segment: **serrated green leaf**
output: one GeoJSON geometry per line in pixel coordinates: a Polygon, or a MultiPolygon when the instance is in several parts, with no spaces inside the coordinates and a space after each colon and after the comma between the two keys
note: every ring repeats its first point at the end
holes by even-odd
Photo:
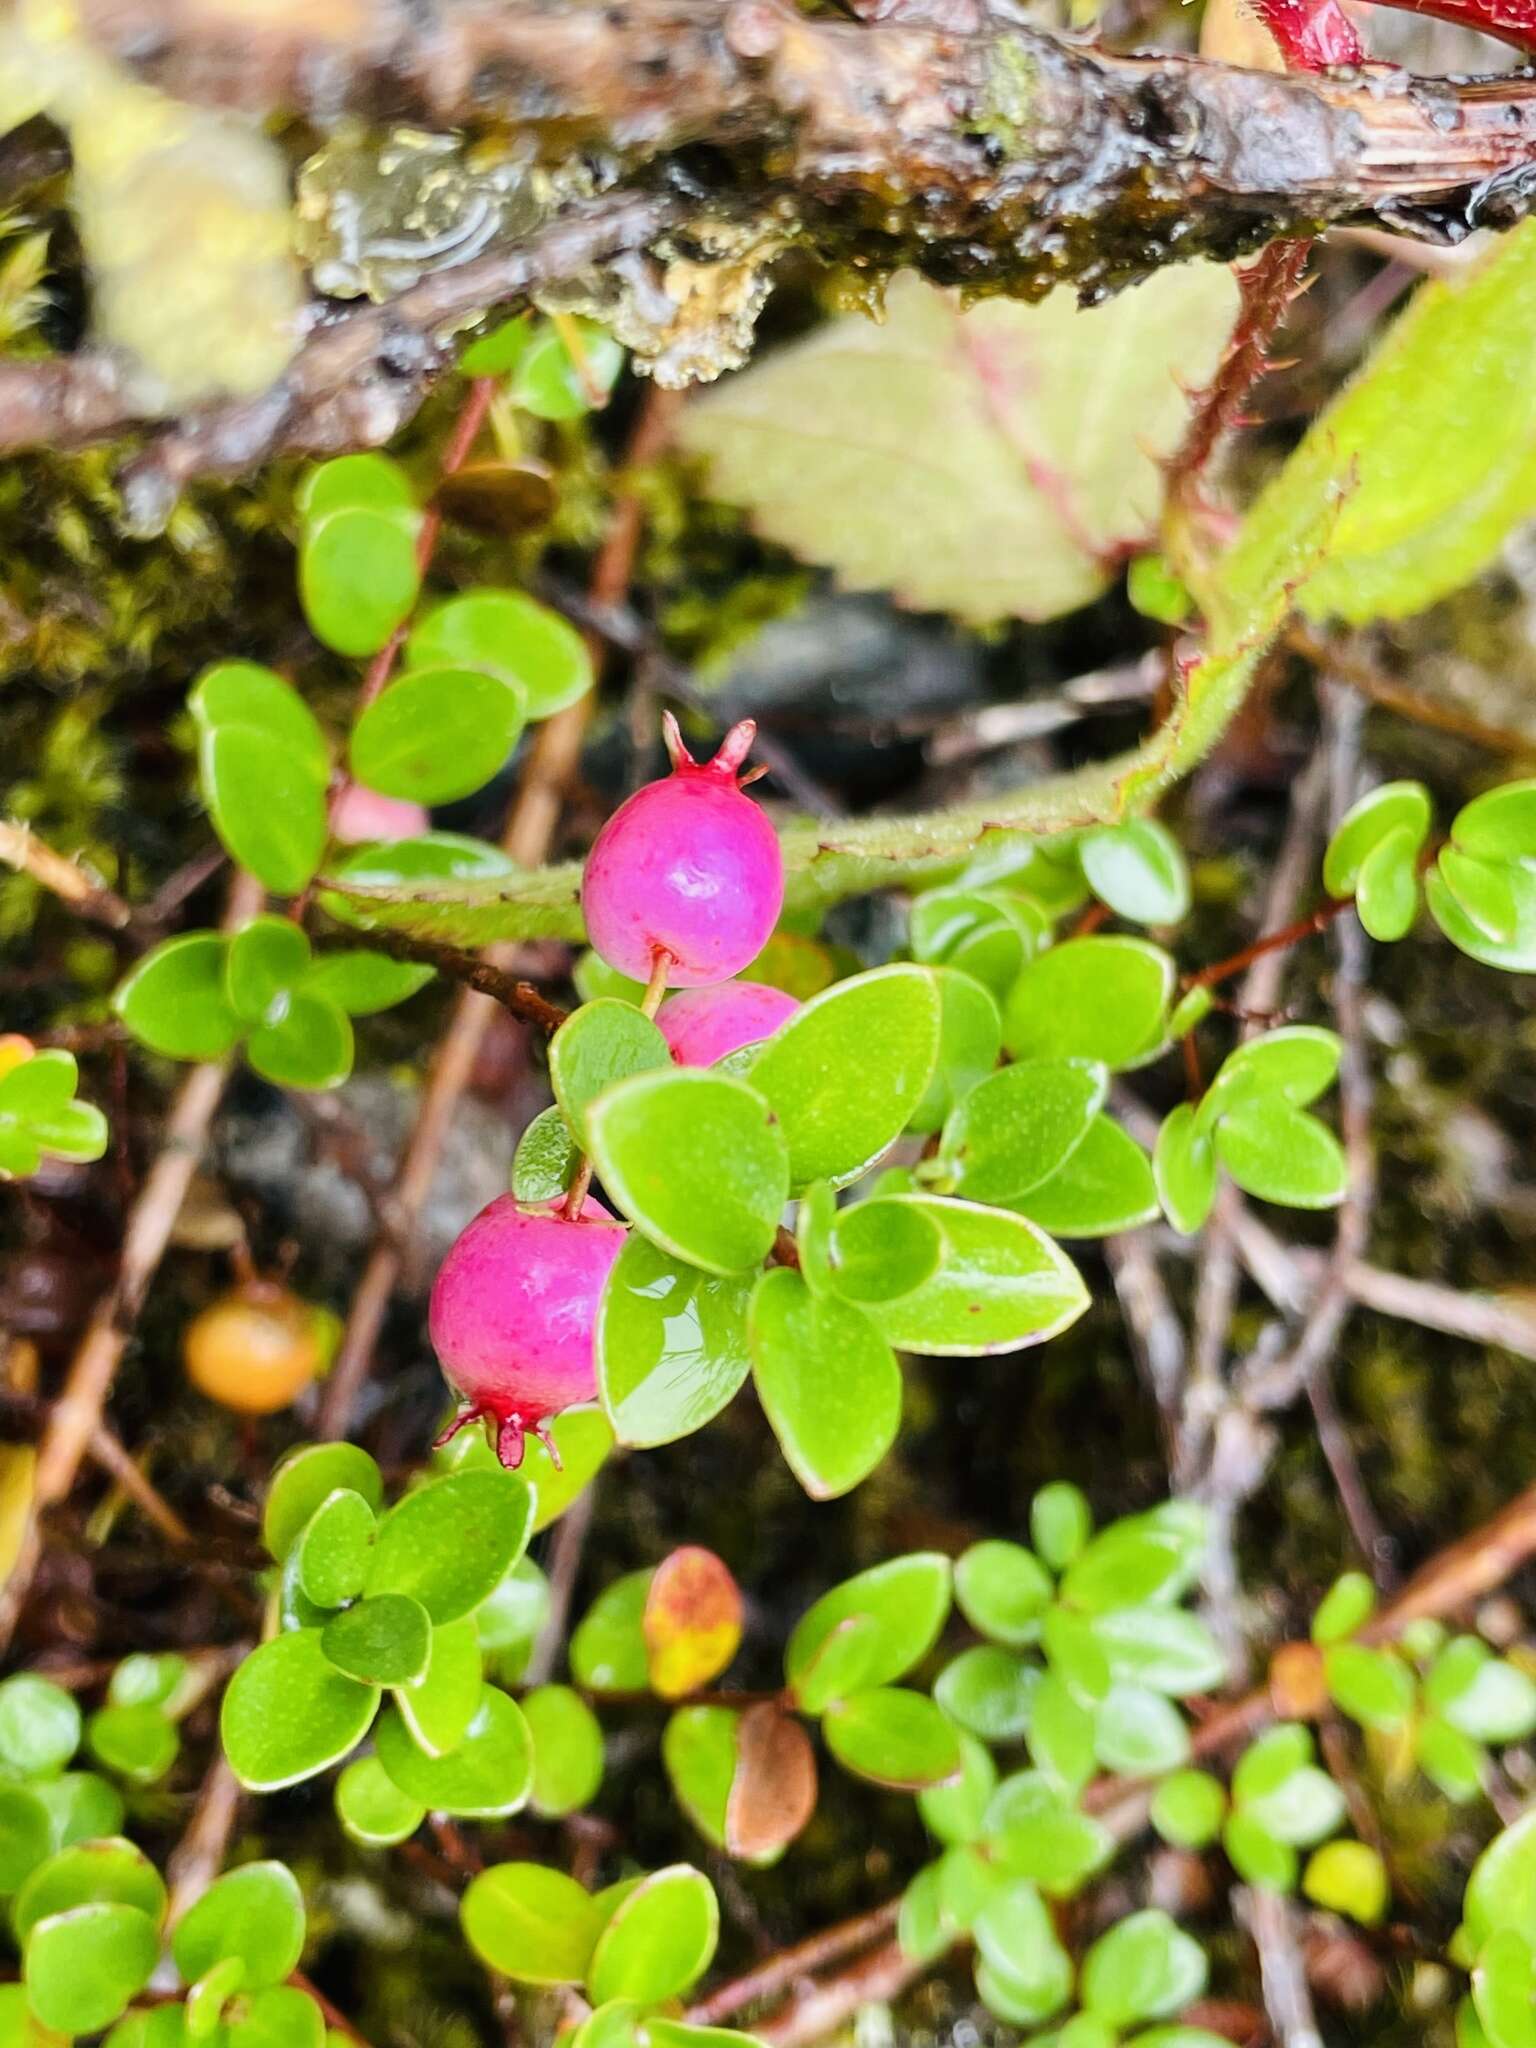
{"type": "Polygon", "coordinates": [[[1216,367],[1236,307],[1231,279],[1217,266],[1198,264],[1163,273],[1088,312],[1066,288],[1033,306],[988,301],[970,308],[910,276],[895,278],[879,328],[845,317],[710,394],[683,426],[685,447],[709,459],[715,495],[752,508],[761,531],[817,563],[834,567],[847,587],[894,589],[906,603],[984,623],[1003,616],[1050,617],[1084,603],[1104,587],[1107,550],[1152,532],[1164,489],[1159,463],[1181,437],[1188,397],[1216,367]]]}

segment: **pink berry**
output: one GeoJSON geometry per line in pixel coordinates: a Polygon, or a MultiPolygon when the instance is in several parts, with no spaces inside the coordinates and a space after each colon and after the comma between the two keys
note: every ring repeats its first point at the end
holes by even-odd
{"type": "Polygon", "coordinates": [[[750,981],[737,981],[685,990],[663,1002],[655,1019],[678,1065],[708,1067],[737,1049],[768,1037],[800,1006],[797,1000],[780,989],[750,981]]]}
{"type": "Polygon", "coordinates": [[[741,792],[737,772],[756,731],[750,719],[734,727],[711,762],[696,765],[684,747],[674,719],[665,721],[674,773],[633,794],[604,825],[586,862],[581,902],[591,943],[608,965],[639,981],[649,982],[657,952],[668,952],[667,985],[696,986],[726,981],[756,957],[772,932],[784,898],[783,862],[776,836],[761,809],[741,792]]]}
{"type": "Polygon", "coordinates": [[[426,809],[418,803],[381,794],[351,782],[343,791],[332,813],[331,826],[333,837],[341,843],[392,842],[420,835],[430,831],[430,818],[426,809]]]}
{"type": "Polygon", "coordinates": [[[461,1233],[438,1271],[429,1306],[430,1336],[445,1375],[465,1404],[441,1442],[471,1421],[484,1418],[493,1423],[498,1457],[509,1468],[521,1464],[525,1430],[544,1438],[548,1420],[571,1405],[595,1399],[594,1331],[599,1302],[607,1276],[625,1241],[626,1230],[594,1198],[584,1201],[579,1219],[567,1216],[560,1204],[521,1205],[510,1193],[491,1202],[461,1233]]]}

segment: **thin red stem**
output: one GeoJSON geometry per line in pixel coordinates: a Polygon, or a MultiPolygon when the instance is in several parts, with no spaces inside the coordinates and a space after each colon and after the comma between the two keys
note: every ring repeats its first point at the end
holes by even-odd
{"type": "Polygon", "coordinates": [[[1330,898],[1316,910],[1286,926],[1260,937],[1240,951],[1184,979],[1183,988],[1213,987],[1243,972],[1258,959],[1291,946],[1323,930],[1339,916],[1354,907],[1353,898],[1330,898]]]}

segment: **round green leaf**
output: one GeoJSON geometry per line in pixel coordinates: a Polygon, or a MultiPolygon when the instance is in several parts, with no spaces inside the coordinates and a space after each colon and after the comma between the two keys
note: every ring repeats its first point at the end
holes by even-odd
{"type": "Polygon", "coordinates": [[[998,1770],[986,1745],[972,1734],[961,1733],[961,1774],[957,1782],[930,1787],[917,1794],[918,1811],[931,1832],[944,1843],[968,1843],[977,1840],[983,1833],[988,1808],[998,1785],[998,1770]]]}
{"type": "Polygon", "coordinates": [[[1218,1158],[1240,1188],[1256,1198],[1300,1209],[1334,1208],[1343,1198],[1348,1185],[1348,1167],[1338,1140],[1318,1119],[1280,1099],[1246,1100],[1220,1118],[1213,1141],[1218,1158]]]}
{"type": "Polygon", "coordinates": [[[297,1966],[303,1949],[306,1919],[302,1895],[292,1872],[280,1861],[262,1861],[245,1865],[218,1878],[177,1923],[171,1939],[172,1956],[184,1980],[190,1985],[227,1958],[238,1957],[245,1965],[244,1988],[257,1989],[283,1982],[297,1966]]]}
{"type": "Polygon", "coordinates": [[[344,1487],[336,1489],[319,1505],[303,1529],[294,1552],[295,1567],[304,1594],[316,1608],[336,1608],[360,1594],[367,1575],[377,1524],[375,1513],[364,1495],[344,1487]]]}
{"type": "Polygon", "coordinates": [[[419,1602],[404,1593],[385,1592],[365,1598],[332,1619],[322,1631],[322,1648],[333,1665],[348,1675],[370,1684],[398,1687],[411,1684],[426,1676],[432,1629],[426,1612],[419,1602]]]}
{"type": "Polygon", "coordinates": [[[737,1733],[741,1717],[737,1710],[719,1705],[701,1705],[677,1709],[669,1719],[662,1740],[663,1763],[675,1796],[694,1826],[718,1848],[725,1848],[728,1804],[737,1765],[737,1733]]]}
{"type": "Polygon", "coordinates": [[[1184,1102],[1171,1111],[1160,1127],[1153,1158],[1153,1173],[1158,1196],[1170,1224],[1184,1235],[1192,1235],[1203,1227],[1214,1202],[1217,1184],[1217,1164],[1213,1142],[1199,1127],[1195,1106],[1184,1102]]]}
{"type": "Polygon", "coordinates": [[[982,1634],[1011,1648],[1023,1648],[1039,1640],[1041,1619],[1054,1594],[1053,1580],[1033,1552],[1021,1545],[995,1538],[972,1545],[955,1565],[955,1596],[967,1620],[982,1634]]]}
{"type": "Polygon", "coordinates": [[[1536,870],[1526,865],[1508,865],[1504,871],[1515,924],[1506,939],[1491,939],[1483,923],[1469,915],[1449,886],[1438,864],[1427,871],[1423,879],[1428,908],[1443,933],[1462,951],[1478,961],[1509,972],[1536,972],[1536,870]]]}
{"type": "Polygon", "coordinates": [[[1469,1877],[1462,1903],[1464,1930],[1470,1952],[1477,1953],[1496,1930],[1510,1928],[1525,1935],[1536,1922],[1536,1808],[1525,1813],[1494,1838],[1476,1862],[1469,1877]]]}
{"type": "MultiPolygon", "coordinates": [[[[429,1756],[445,1756],[459,1746],[479,1706],[483,1674],[481,1625],[501,1593],[499,1587],[473,1615],[432,1629],[426,1668],[420,1678],[396,1688],[394,1701],[414,1742],[429,1756]]],[[[514,1582],[515,1572],[502,1581],[503,1588],[514,1582]]]]}
{"type": "Polygon", "coordinates": [[[914,900],[911,911],[910,940],[914,956],[932,969],[942,965],[971,978],[997,998],[1004,997],[1025,964],[1049,942],[1049,922],[1038,902],[1007,890],[958,886],[925,891],[914,900]]]}
{"type": "Polygon", "coordinates": [[[1252,1813],[1236,1812],[1229,1817],[1222,1832],[1223,1848],[1238,1875],[1246,1884],[1285,1894],[1294,1889],[1297,1879],[1298,1862],[1295,1847],[1276,1839],[1252,1813]]]}
{"type": "Polygon", "coordinates": [[[954,1106],[995,1069],[1001,1046],[1002,1024],[997,1002],[990,989],[966,972],[947,966],[930,966],[928,971],[938,990],[941,1008],[940,1043],[934,1074],[922,1099],[908,1120],[908,1128],[923,1135],[939,1129],[954,1106]]]}
{"type": "Polygon", "coordinates": [[[124,1814],[123,1799],[115,1787],[93,1772],[69,1772],[58,1778],[33,1782],[27,1789],[32,1797],[40,1803],[49,1816],[53,1849],[117,1834],[121,1830],[124,1814]]]}
{"type": "Polygon", "coordinates": [[[649,1661],[642,1623],[653,1572],[649,1568],[625,1575],[604,1588],[573,1633],[570,1648],[571,1671],[579,1684],[589,1691],[646,1691],[649,1686],[649,1661]]]}
{"type": "Polygon", "coordinates": [[[158,1705],[143,1703],[124,1706],[109,1705],[95,1712],[87,1725],[87,1745],[96,1760],[119,1775],[139,1784],[153,1784],[167,1774],[179,1754],[180,1739],[176,1726],[158,1705]]]}
{"type": "Polygon", "coordinates": [[[263,1989],[245,2003],[244,2010],[230,2019],[226,2031],[227,2048],[325,2048],[326,2030],[324,2015],[315,2000],[297,1986],[279,1985],[263,1989]]]}
{"type": "Polygon", "coordinates": [[[1053,1242],[1022,1216],[964,1201],[927,1194],[879,1198],[919,1208],[939,1228],[944,1245],[938,1271],[911,1293],[893,1302],[867,1304],[867,1314],[887,1340],[898,1348],[939,1356],[973,1356],[1019,1349],[1059,1334],[1083,1313],[1090,1299],[1078,1270],[1053,1242]]]}
{"type": "Polygon", "coordinates": [[[1412,926],[1419,902],[1417,859],[1420,843],[1407,828],[1388,833],[1368,854],[1359,873],[1356,891],[1356,910],[1365,931],[1379,942],[1390,943],[1403,938],[1412,926]]]}
{"type": "Polygon", "coordinates": [[[683,1994],[708,1967],[718,1942],[719,1920],[715,1891],[703,1874],[687,1865],[675,1865],[649,1875],[622,1900],[597,1942],[586,1977],[588,1993],[596,2004],[615,1998],[633,1998],[650,2005],[683,1994]]]}
{"type": "Polygon", "coordinates": [[[1402,1727],[1413,1712],[1417,1690],[1414,1674],[1399,1656],[1388,1650],[1349,1643],[1332,1644],[1325,1652],[1324,1667],[1329,1693],[1337,1707],[1360,1725],[1390,1732],[1402,1727]]]}
{"type": "Polygon", "coordinates": [[[1516,861],[1536,858],[1536,780],[1516,781],[1488,791],[1465,806],[1453,821],[1452,837],[1456,845],[1468,854],[1494,860],[1516,861]]]}
{"type": "Polygon", "coordinates": [[[1217,1778],[1198,1770],[1178,1770],[1167,1776],[1155,1791],[1151,1806],[1151,1820],[1160,1837],[1174,1846],[1192,1850],[1204,1849],[1218,1837],[1227,1808],[1226,1791],[1217,1778]]]}
{"type": "Polygon", "coordinates": [[[379,1468],[367,1452],[347,1442],[299,1445],[280,1460],[272,1475],[263,1512],[262,1538],[270,1554],[281,1562],[318,1508],[336,1489],[347,1489],[361,1495],[374,1511],[382,1505],[383,1486],[379,1468]]]}
{"type": "Polygon", "coordinates": [[[24,1945],[37,1923],[82,1906],[106,1903],[133,1906],[158,1928],[165,1914],[167,1894],[162,1878],[148,1858],[130,1842],[120,1837],[78,1844],[59,1852],[35,1869],[14,1902],[11,1918],[16,1937],[24,1945]]]}
{"type": "Polygon", "coordinates": [[[225,989],[230,1004],[246,1023],[264,1022],[310,967],[310,945],[304,933],[288,919],[269,915],[255,916],[229,939],[225,963],[225,989]]]}
{"type": "Polygon", "coordinates": [[[1362,1842],[1341,1840],[1325,1844],[1311,1854],[1302,1877],[1302,1888],[1306,1896],[1324,1909],[1347,1916],[1366,1926],[1374,1925],[1383,1917],[1391,1894],[1386,1869],[1378,1852],[1362,1842]]]}
{"type": "Polygon", "coordinates": [[[318,1629],[302,1629],[285,1633],[258,1647],[236,1671],[224,1695],[220,1724],[225,1753],[235,1774],[249,1791],[270,1792],[300,1782],[343,1758],[367,1732],[377,1706],[377,1690],[338,1673],[324,1654],[318,1629]]]}
{"type": "Polygon", "coordinates": [[[375,1755],[348,1764],[338,1777],[335,1794],[336,1812],[347,1835],[363,1848],[392,1847],[413,1835],[425,1817],[426,1808],[398,1790],[375,1755]]]}
{"type": "Polygon", "coordinates": [[[514,1472],[481,1470],[456,1473],[432,1481],[402,1499],[380,1522],[365,1583],[367,1593],[404,1592],[420,1603],[434,1625],[453,1621],[474,1611],[522,1554],[531,1532],[534,1504],[531,1488],[514,1472]]]}
{"type": "Polygon", "coordinates": [[[1153,1908],[1122,1919],[1092,1945],[1084,1961],[1079,1994],[1084,2008],[1117,2030],[1140,2020],[1166,2017],[1199,1998],[1207,1985],[1208,1963],[1202,1946],[1180,1930],[1165,1912],[1153,1908]]]}
{"type": "Polygon", "coordinates": [[[1343,1573],[1334,1583],[1316,1610],[1310,1632],[1312,1641],[1321,1646],[1343,1641],[1352,1636],[1368,1619],[1376,1606],[1376,1589],[1368,1574],[1357,1571],[1343,1573]]]}
{"type": "Polygon", "coordinates": [[[1178,1699],[1220,1687],[1226,1676],[1226,1660],[1206,1624],[1197,1616],[1170,1606],[1153,1604],[1093,1615],[1090,1626],[1091,1637],[1104,1655],[1112,1679],[1131,1682],[1178,1699]]]}
{"type": "Polygon", "coordinates": [[[1373,851],[1395,833],[1405,833],[1411,842],[1410,860],[1427,837],[1432,819],[1432,803],[1427,789],[1415,780],[1384,783],[1366,794],[1349,809],[1329,840],[1323,864],[1323,883],[1330,896],[1337,899],[1354,895],[1364,864],[1373,851]]]}
{"type": "Polygon", "coordinates": [[[1506,946],[1515,936],[1519,926],[1521,896],[1528,884],[1523,869],[1515,864],[1468,855],[1453,844],[1442,848],[1437,859],[1437,875],[1464,915],[1489,942],[1506,946]]]}
{"type": "Polygon", "coordinates": [[[841,1694],[888,1684],[918,1664],[936,1642],[950,1613],[952,1568],[945,1555],[929,1552],[890,1559],[831,1588],[803,1615],[790,1635],[785,1654],[786,1679],[803,1711],[816,1715],[841,1694]]]}
{"type": "Polygon", "coordinates": [[[1009,1204],[1054,1237],[1096,1238],[1131,1230],[1158,1216],[1159,1198],[1151,1162],[1138,1144],[1109,1116],[1101,1114],[1092,1120],[1086,1135],[1063,1166],[1040,1185],[1009,1204]]]}
{"type": "Polygon", "coordinates": [[[1189,913],[1191,881],[1181,848],[1166,827],[1151,819],[1136,819],[1092,829],[1081,834],[1076,844],[1083,872],[1095,895],[1120,917],[1147,926],[1177,924],[1189,913]]]}
{"type": "Polygon", "coordinates": [[[908,1885],[902,1897],[896,1936],[903,1954],[918,1965],[934,1962],[950,1948],[956,1934],[944,1913],[942,1903],[942,1863],[936,1862],[924,1867],[908,1885]]]}
{"type": "Polygon", "coordinates": [[[957,1107],[944,1127],[940,1156],[958,1173],[960,1193],[980,1202],[1004,1202],[1023,1195],[1051,1178],[1083,1143],[1107,1093],[1108,1070],[1090,1060],[1028,1060],[1005,1068],[982,1082],[957,1107]]]}
{"type": "Polygon", "coordinates": [[[729,1275],[760,1264],[772,1245],[790,1188],[785,1140],[758,1090],[711,1070],[671,1069],[636,1075],[605,1092],[587,1111],[592,1154],[604,1186],[644,1235],[670,1254],[706,1271],[729,1275]]]}
{"type": "Polygon", "coordinates": [[[336,510],[359,508],[390,512],[415,511],[416,499],[404,470],[390,458],[374,451],[333,458],[304,472],[295,495],[296,507],[307,523],[314,524],[336,510]]]}
{"type": "Polygon", "coordinates": [[[379,651],[411,611],[419,592],[420,576],[416,553],[417,517],[409,512],[351,505],[332,511],[306,524],[300,555],[300,595],[306,615],[315,635],[338,653],[359,658],[379,651]]]}
{"type": "Polygon", "coordinates": [[[1049,1671],[1034,1692],[1028,1740],[1031,1759],[1055,1786],[1073,1796],[1089,1781],[1095,1767],[1095,1716],[1054,1671],[1049,1671]]]}
{"type": "Polygon", "coordinates": [[[0,1897],[18,1892],[33,1871],[49,1857],[54,1847],[52,1817],[46,1805],[30,1788],[0,1786],[0,1897]]]}
{"type": "Polygon", "coordinates": [[[822,1717],[823,1734],[832,1753],[849,1771],[892,1789],[915,1791],[960,1777],[962,1761],[958,1731],[937,1704],[923,1694],[895,1687],[880,1687],[858,1692],[833,1702],[822,1717]]]}
{"type": "Polygon", "coordinates": [[[406,1000],[433,980],[434,971],[430,966],[395,960],[368,950],[349,950],[326,953],[309,968],[302,990],[353,1017],[376,1014],[406,1000]]]}
{"type": "Polygon", "coordinates": [[[206,672],[188,698],[199,734],[199,785],[220,838],[235,860],[278,894],[296,894],[313,878],[323,854],[327,835],[326,791],[329,769],[328,752],[318,724],[297,690],[273,672],[250,663],[220,664],[206,672]]]}
{"type": "Polygon", "coordinates": [[[562,332],[551,324],[537,323],[518,356],[512,378],[511,390],[514,402],[537,417],[548,420],[578,419],[591,411],[616,380],[625,358],[622,346],[592,320],[578,320],[575,331],[581,336],[582,362],[573,361],[562,332]]]}
{"type": "Polygon", "coordinates": [[[1009,2016],[1017,2025],[1042,2022],[1064,2004],[1071,1988],[1072,1966],[1055,1933],[1048,1911],[1032,1884],[1016,1880],[996,1890],[976,1918],[974,1932],[978,1952],[1009,2007],[1009,2016]]]}
{"type": "Polygon", "coordinates": [[[1107,1828],[1077,1808],[1076,1803],[1038,1771],[1015,1773],[999,1787],[985,1817],[988,1848],[995,1868],[1007,1877],[1028,1880],[1051,1897],[1070,1898],[1112,1858],[1117,1844],[1107,1828]]]}
{"type": "Polygon", "coordinates": [[[1099,1615],[1156,1600],[1170,1603],[1194,1582],[1205,1550],[1206,1523],[1204,1510],[1194,1503],[1167,1503],[1164,1508],[1119,1520],[1091,1539],[1063,1576],[1059,1595],[1065,1603],[1088,1614],[1099,1615]]]}
{"type": "Polygon", "coordinates": [[[856,976],[811,998],[765,1044],[752,1066],[752,1087],[769,1102],[788,1148],[790,1180],[796,1190],[818,1179],[839,1187],[858,1177],[895,1140],[924,1097],[937,1063],[942,1009],[936,984],[924,969],[903,963],[856,976]]]}
{"type": "Polygon", "coordinates": [[[600,1304],[595,1340],[598,1388],[619,1442],[646,1447],[673,1441],[702,1427],[726,1406],[744,1381],[751,1364],[747,1338],[747,1312],[754,1282],[750,1275],[719,1276],[682,1262],[636,1231],[629,1236],[610,1273],[600,1304]]]}
{"type": "Polygon", "coordinates": [[[479,588],[437,606],[413,628],[406,647],[406,661],[411,668],[452,666],[485,669],[518,682],[525,694],[529,719],[542,720],[586,695],[595,675],[585,640],[565,619],[518,590],[479,588]]]}
{"type": "Polygon", "coordinates": [[[50,1778],[58,1776],[79,1746],[83,1726],[78,1705],[69,1693],[40,1676],[21,1672],[0,1683],[0,1774],[16,1778],[50,1778]]]}
{"type": "Polygon", "coordinates": [[[225,996],[224,975],[226,941],[214,932],[191,932],[164,942],[145,955],[118,986],[112,998],[113,1010],[139,1044],[171,1058],[214,1061],[224,1056],[242,1035],[242,1024],[225,996]]]}
{"type": "Polygon", "coordinates": [[[525,702],[519,685],[476,669],[445,668],[416,669],[400,677],[366,708],[354,726],[349,747],[349,765],[358,782],[385,795],[431,804],[445,803],[471,794],[495,777],[511,754],[524,724],[525,702]]]}
{"type": "Polygon", "coordinates": [[[1176,981],[1173,962],[1163,950],[1140,938],[1092,936],[1059,943],[1025,966],[1004,1007],[1004,1044],[1015,1059],[1083,1058],[1116,1070],[1137,1064],[1161,1045],[1176,981]]]}
{"type": "Polygon", "coordinates": [[[814,1295],[796,1271],[778,1267],[762,1275],[752,1293],[748,1323],[755,1387],[790,1469],[814,1500],[832,1499],[849,1491],[877,1466],[895,1440],[901,1417],[902,1373],[889,1346],[860,1309],[829,1295],[814,1295]]]}
{"type": "Polygon", "coordinates": [[[487,1685],[459,1748],[442,1757],[430,1757],[413,1740],[397,1708],[388,1708],[379,1721],[375,1739],[379,1761],[399,1790],[429,1809],[472,1818],[500,1818],[520,1810],[528,1799],[532,1781],[532,1742],[520,1708],[506,1695],[487,1685]]]}
{"type": "Polygon", "coordinates": [[[545,1685],[530,1691],[521,1704],[533,1743],[533,1780],[530,1804],[533,1811],[547,1818],[558,1818],[587,1806],[600,1787],[604,1765],[603,1733],[597,1719],[578,1693],[563,1685],[545,1685]]]}
{"type": "Polygon", "coordinates": [[[944,1247],[944,1238],[930,1215],[920,1208],[873,1200],[833,1212],[828,1252],[827,1283],[840,1295],[855,1303],[876,1303],[899,1299],[913,1292],[938,1270],[944,1247]]]}
{"type": "Polygon", "coordinates": [[[603,1923],[595,1902],[579,1884],[559,1870],[531,1862],[494,1865],[477,1875],[464,1893],[460,1911],[464,1934],[472,1950],[486,1965],[519,1982],[554,1985],[580,1982],[586,1974],[603,1923]]]}
{"type": "Polygon", "coordinates": [[[24,1981],[31,2012],[40,2023],[68,2035],[96,2033],[115,2022],[150,1978],[159,1956],[159,1938],[154,1923],[138,1907],[117,1903],[84,1905],[39,1922],[30,1932],[24,1964],[24,1981]]]}
{"type": "Polygon", "coordinates": [[[605,1088],[632,1075],[673,1065],[667,1041],[652,1020],[622,998],[606,997],[580,1006],[558,1029],[548,1045],[550,1078],[559,1106],[579,1144],[587,1142],[585,1123],[588,1106],[605,1088]]]}
{"type": "Polygon", "coordinates": [[[935,1702],[961,1727],[990,1743],[1019,1740],[1028,1730],[1032,1700],[1043,1673],[1000,1645],[977,1645],[959,1653],[940,1674],[933,1688],[935,1702]]]}
{"type": "Polygon", "coordinates": [[[1073,1564],[1087,1545],[1093,1530],[1093,1518],[1087,1499],[1079,1489],[1067,1482],[1054,1482],[1040,1489],[1033,1498],[1030,1510],[1030,1533],[1034,1547],[1049,1568],[1058,1573],[1073,1564]]]}
{"type": "Polygon", "coordinates": [[[329,1089],[340,1085],[351,1073],[355,1043],[349,1019],[333,1003],[315,994],[300,990],[289,997],[280,1019],[259,1025],[250,1035],[245,1052],[254,1070],[277,1085],[309,1090],[329,1089]]]}
{"type": "Polygon", "coordinates": [[[1199,1106],[1200,1129],[1205,1132],[1239,1103],[1277,1098],[1295,1107],[1306,1107],[1334,1083],[1343,1043],[1335,1033],[1315,1026],[1295,1025],[1269,1031],[1239,1046],[1225,1061],[1199,1106]]]}
{"type": "Polygon", "coordinates": [[[1098,1708],[1095,1727],[1095,1751],[1099,1762],[1108,1770],[1128,1776],[1152,1776],[1178,1767],[1187,1762],[1190,1750],[1188,1729],[1178,1710],[1163,1695],[1134,1684],[1114,1684],[1098,1708]]]}

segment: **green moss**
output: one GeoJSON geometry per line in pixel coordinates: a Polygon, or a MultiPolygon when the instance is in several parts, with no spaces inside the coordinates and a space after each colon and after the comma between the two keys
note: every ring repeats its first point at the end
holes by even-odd
{"type": "Polygon", "coordinates": [[[1010,37],[999,37],[992,53],[976,119],[972,124],[975,131],[993,138],[1011,159],[1031,155],[1036,92],[1035,64],[1022,44],[1010,37]]]}

